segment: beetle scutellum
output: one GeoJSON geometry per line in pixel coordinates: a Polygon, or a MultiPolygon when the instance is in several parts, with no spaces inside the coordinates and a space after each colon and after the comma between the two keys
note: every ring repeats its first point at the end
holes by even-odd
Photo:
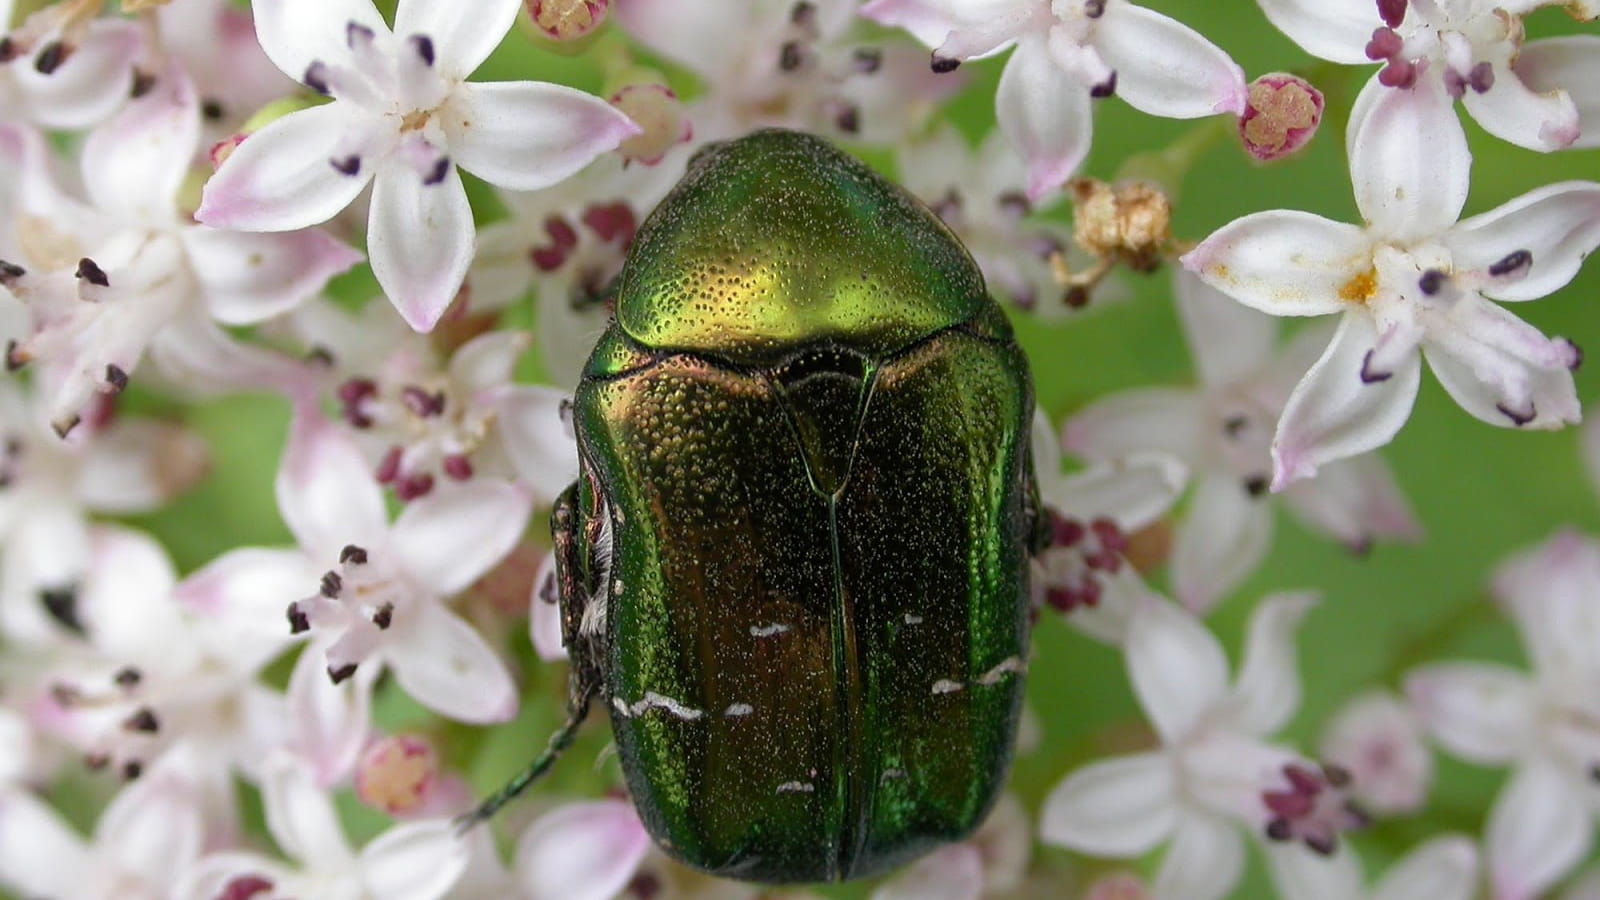
{"type": "Polygon", "coordinates": [[[552,513],[564,638],[572,659],[568,723],[526,773],[480,807],[473,820],[485,818],[549,766],[597,697],[607,707],[629,791],[647,828],[669,855],[718,875],[767,882],[838,880],[879,873],[971,832],[991,807],[1009,766],[1027,653],[1029,558],[1041,527],[1028,438],[1033,403],[1027,363],[977,267],[949,230],[905,192],[816,137],[773,129],[707,148],[640,230],[618,282],[615,317],[592,354],[573,402],[581,473],[552,513]]]}

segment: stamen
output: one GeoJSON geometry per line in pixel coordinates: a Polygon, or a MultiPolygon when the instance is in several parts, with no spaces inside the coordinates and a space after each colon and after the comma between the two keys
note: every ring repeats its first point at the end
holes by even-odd
{"type": "Polygon", "coordinates": [[[1391,28],[1398,28],[1404,20],[1408,4],[1407,0],[1377,0],[1377,8],[1381,19],[1391,28]]]}
{"type": "Polygon", "coordinates": [[[122,726],[124,730],[145,733],[155,733],[159,731],[159,721],[153,710],[148,707],[142,707],[123,721],[122,726]]]}
{"type": "Polygon", "coordinates": [[[301,634],[311,629],[307,615],[300,607],[299,602],[292,602],[287,609],[287,616],[291,630],[291,634],[301,634]]]}
{"type": "Polygon", "coordinates": [[[332,599],[338,597],[343,587],[342,577],[337,572],[330,570],[323,575],[320,581],[319,589],[322,596],[332,599]]]}
{"type": "Polygon", "coordinates": [[[336,668],[332,667],[327,668],[328,675],[334,684],[339,684],[351,677],[357,671],[357,665],[353,663],[336,668]]]}
{"type": "Polygon", "coordinates": [[[436,416],[442,413],[445,407],[445,397],[442,391],[430,394],[417,385],[407,385],[401,391],[402,403],[415,415],[425,418],[436,416]]]}
{"type": "Polygon", "coordinates": [[[1576,343],[1565,337],[1559,337],[1555,339],[1565,343],[1569,350],[1569,361],[1566,367],[1571,371],[1577,371],[1582,365],[1584,358],[1584,354],[1581,348],[1576,343]]]}
{"type": "Polygon", "coordinates": [[[426,66],[431,67],[435,64],[435,50],[433,42],[429,36],[421,34],[411,35],[408,40],[414,50],[426,66]]]}
{"type": "Polygon", "coordinates": [[[127,388],[129,381],[129,376],[125,371],[115,364],[108,364],[105,373],[105,381],[110,386],[112,394],[119,394],[127,388]]]}
{"type": "Polygon", "coordinates": [[[374,625],[381,630],[386,630],[391,626],[393,618],[394,606],[392,602],[386,602],[373,613],[371,620],[374,625]]]}
{"type": "Polygon", "coordinates": [[[0,38],[0,64],[8,63],[14,60],[18,56],[20,52],[16,43],[9,34],[0,38]]]}
{"type": "Polygon", "coordinates": [[[76,414],[72,414],[65,418],[53,420],[50,424],[53,431],[59,439],[65,439],[81,422],[81,416],[76,414]]]}
{"type": "Polygon", "coordinates": [[[392,482],[398,477],[404,449],[399,445],[394,445],[388,449],[379,464],[375,472],[375,479],[381,484],[387,484],[392,482]]]}
{"type": "Polygon", "coordinates": [[[630,245],[637,228],[636,218],[630,206],[622,201],[609,204],[597,204],[586,208],[581,217],[582,222],[606,243],[618,243],[621,248],[625,249],[630,245]]]}
{"type": "Polygon", "coordinates": [[[343,547],[338,559],[341,564],[363,565],[367,563],[368,559],[368,553],[364,548],[351,544],[343,547]]]}
{"type": "Polygon", "coordinates": [[[49,75],[56,71],[69,55],[70,50],[64,42],[57,40],[44,45],[35,60],[35,68],[40,74],[49,75]]]}
{"type": "Polygon", "coordinates": [[[122,777],[127,781],[133,781],[138,779],[143,773],[143,764],[137,760],[129,760],[123,764],[121,771],[122,777]]]}
{"type": "Polygon", "coordinates": [[[853,104],[846,104],[835,117],[835,123],[839,130],[847,134],[858,134],[860,129],[860,110],[853,104]]]}
{"type": "Polygon", "coordinates": [[[454,480],[463,481],[470,479],[473,474],[473,468],[470,460],[467,456],[460,454],[454,454],[444,457],[442,467],[445,474],[454,480]]]}
{"type": "MultiPolygon", "coordinates": [[[[155,74],[142,71],[136,69],[130,87],[130,99],[137,99],[147,95],[154,87],[157,81],[155,74]]],[[[220,118],[220,114],[215,118],[220,118]]]]}
{"type": "Polygon", "coordinates": [[[258,895],[271,893],[275,886],[274,882],[262,876],[252,874],[234,878],[225,884],[215,900],[254,900],[258,895]]]}
{"type": "Polygon", "coordinates": [[[210,121],[217,121],[222,119],[225,114],[225,109],[221,102],[213,98],[207,98],[202,101],[201,107],[201,111],[204,118],[210,121]]]}
{"type": "Polygon", "coordinates": [[[1424,295],[1431,296],[1437,295],[1448,279],[1448,275],[1443,271],[1436,269],[1429,269],[1422,273],[1418,283],[1420,289],[1424,295]]]}
{"type": "Polygon", "coordinates": [[[109,287],[109,280],[104,270],[90,258],[85,257],[80,259],[75,273],[76,277],[99,287],[109,287]]]}
{"type": "Polygon", "coordinates": [[[935,55],[931,59],[931,70],[937,74],[944,74],[955,70],[960,66],[961,61],[957,59],[942,57],[935,55]]]}
{"type": "Polygon", "coordinates": [[[1104,14],[1105,8],[1105,0],[1085,0],[1083,7],[1083,13],[1087,18],[1094,19],[1098,19],[1104,14]]]}
{"type": "Polygon", "coordinates": [[[408,502],[426,495],[432,491],[435,482],[432,475],[428,473],[419,473],[419,474],[400,480],[395,487],[396,498],[403,502],[408,502]]]}
{"type": "Polygon", "coordinates": [[[429,186],[438,184],[444,181],[450,170],[451,162],[449,157],[440,155],[423,179],[423,184],[429,186]]]}
{"type": "Polygon", "coordinates": [[[333,168],[345,175],[350,176],[354,176],[359,173],[361,166],[361,160],[359,155],[352,154],[342,158],[334,158],[329,161],[333,168]]]}
{"type": "Polygon", "coordinates": [[[69,587],[41,589],[38,594],[40,601],[51,618],[68,630],[79,636],[86,636],[86,629],[79,615],[77,593],[75,588],[69,587]]]}
{"type": "Polygon", "coordinates": [[[1378,78],[1380,83],[1385,86],[1403,89],[1409,88],[1415,84],[1417,73],[1415,65],[1409,61],[1393,57],[1379,73],[1378,78]]]}
{"type": "Polygon", "coordinates": [[[1497,403],[1496,409],[1503,414],[1517,427],[1522,427],[1537,418],[1537,409],[1531,401],[1526,412],[1515,411],[1502,403],[1497,403]]]}
{"type": "Polygon", "coordinates": [[[357,50],[359,45],[370,45],[375,36],[373,29],[351,19],[347,24],[346,32],[347,46],[353,50],[357,50]]]}
{"type": "Polygon", "coordinates": [[[816,7],[814,3],[802,0],[792,7],[790,15],[791,24],[803,27],[809,27],[815,24],[816,7]]]}
{"type": "Polygon", "coordinates": [[[113,677],[113,681],[120,687],[126,690],[137,686],[142,680],[142,673],[136,668],[129,666],[118,671],[113,677]]]}
{"type": "Polygon", "coordinates": [[[804,60],[799,42],[790,40],[784,43],[780,50],[778,65],[779,70],[783,72],[792,72],[800,68],[804,60]]]}
{"type": "Polygon", "coordinates": [[[15,339],[11,339],[6,342],[4,367],[7,372],[14,372],[19,370],[32,360],[32,355],[26,350],[21,347],[15,339]]]}
{"type": "Polygon", "coordinates": [[[302,83],[319,95],[330,96],[330,89],[327,82],[327,65],[320,60],[315,60],[307,68],[302,78],[302,83]]]}
{"type": "Polygon", "coordinates": [[[1113,96],[1115,94],[1117,83],[1117,74],[1114,69],[1109,75],[1106,80],[1092,87],[1090,91],[1091,98],[1102,99],[1113,96]]]}
{"type": "Polygon", "coordinates": [[[1246,491],[1251,497],[1256,498],[1263,496],[1266,492],[1271,480],[1265,476],[1257,474],[1246,478],[1243,483],[1246,491]]]}
{"type": "Polygon", "coordinates": [[[1375,371],[1371,365],[1376,350],[1368,350],[1364,357],[1360,373],[1360,379],[1365,384],[1371,384],[1385,381],[1392,377],[1392,372],[1375,371]]]}
{"type": "Polygon", "coordinates": [[[1375,61],[1392,59],[1402,51],[1404,43],[1402,38],[1390,27],[1381,27],[1374,30],[1365,48],[1365,53],[1368,58],[1375,61]]]}
{"type": "Polygon", "coordinates": [[[1487,60],[1476,64],[1469,73],[1467,83],[1475,93],[1483,94],[1493,87],[1495,79],[1493,66],[1487,60]]]}
{"type": "Polygon", "coordinates": [[[0,260],[0,284],[9,287],[26,274],[26,270],[19,265],[5,260],[0,260]]]}
{"type": "Polygon", "coordinates": [[[882,53],[881,49],[874,47],[857,48],[853,54],[852,63],[856,72],[863,74],[875,74],[882,66],[882,53]]]}
{"type": "Polygon", "coordinates": [[[1533,259],[1530,250],[1520,249],[1509,254],[1488,267],[1488,274],[1493,277],[1504,277],[1514,274],[1518,274],[1531,267],[1533,259]]]}
{"type": "Polygon", "coordinates": [[[1236,414],[1225,419],[1223,423],[1223,431],[1226,436],[1230,438],[1236,438],[1249,426],[1249,420],[1247,416],[1236,414]]]}

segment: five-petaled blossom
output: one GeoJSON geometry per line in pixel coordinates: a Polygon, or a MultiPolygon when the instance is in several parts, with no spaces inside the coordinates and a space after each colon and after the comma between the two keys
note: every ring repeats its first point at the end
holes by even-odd
{"type": "Polygon", "coordinates": [[[953,69],[960,61],[982,57],[1017,46],[1001,76],[996,99],[997,124],[1028,164],[1027,195],[1034,201],[1062,185],[1088,153],[1092,131],[1092,100],[1117,95],[1144,113],[1171,118],[1195,118],[1218,114],[1243,115],[1249,94],[1242,71],[1223,50],[1180,22],[1124,0],[871,0],[861,14],[884,24],[903,27],[932,49],[935,71],[953,69]]]}
{"type": "MultiPolygon", "coordinates": [[[[1104,464],[1157,450],[1182,460],[1193,474],[1192,502],[1177,529],[1170,576],[1174,597],[1194,612],[1206,613],[1257,567],[1269,549],[1274,525],[1273,504],[1266,493],[1270,480],[1269,439],[1294,383],[1304,375],[1328,335],[1319,328],[1303,331],[1279,352],[1276,320],[1229,300],[1188,273],[1180,272],[1174,280],[1175,304],[1200,383],[1198,388],[1141,387],[1101,398],[1076,414],[1062,426],[1062,447],[1090,461],[1104,464]]],[[[1387,464],[1371,455],[1329,465],[1317,479],[1293,484],[1283,495],[1290,512],[1313,529],[1338,539],[1357,552],[1365,551],[1376,538],[1415,539],[1421,532],[1387,464]]]]}
{"type": "Polygon", "coordinates": [[[558,182],[639,131],[630,119],[603,100],[571,88],[543,82],[465,82],[509,30],[522,4],[516,0],[481,0],[471,3],[401,0],[391,32],[369,0],[254,0],[257,36],[275,66],[333,101],[284,116],[242,141],[208,182],[196,218],[213,226],[253,231],[293,230],[325,221],[353,202],[370,181],[373,186],[367,233],[368,253],[378,282],[413,329],[431,331],[457,293],[474,253],[475,227],[457,165],[493,184],[526,191],[558,182]]]}
{"type": "MultiPolygon", "coordinates": [[[[1592,117],[1600,87],[1600,38],[1553,38],[1524,44],[1523,16],[1544,6],[1565,6],[1584,19],[1600,15],[1600,4],[1590,0],[1275,0],[1258,0],[1268,19],[1306,51],[1324,59],[1343,64],[1384,63],[1372,82],[1400,91],[1428,81],[1427,100],[1446,110],[1457,99],[1487,132],[1521,146],[1542,151],[1600,144],[1600,132],[1582,125],[1600,125],[1592,117]]],[[[1459,122],[1453,115],[1439,121],[1460,132],[1459,122]]]]}
{"type": "Polygon", "coordinates": [[[1478,882],[1478,852],[1472,840],[1462,835],[1448,834],[1431,839],[1394,863],[1370,889],[1366,888],[1360,860],[1352,853],[1343,853],[1325,857],[1298,852],[1297,848],[1278,846],[1269,849],[1272,876],[1282,900],[1447,900],[1473,900],[1478,882]]]}
{"type": "Polygon", "coordinates": [[[1216,900],[1229,894],[1243,873],[1245,844],[1240,827],[1275,841],[1305,843],[1287,851],[1339,853],[1338,834],[1363,820],[1344,800],[1346,773],[1333,768],[1323,772],[1286,747],[1266,742],[1268,737],[1284,725],[1299,704],[1300,689],[1293,635],[1315,598],[1302,592],[1263,597],[1251,618],[1243,663],[1231,688],[1222,645],[1199,621],[1167,602],[1151,597],[1133,614],[1123,650],[1134,690],[1162,744],[1156,749],[1094,763],[1070,775],[1047,797],[1041,816],[1040,839],[1095,856],[1134,857],[1169,844],[1151,891],[1156,900],[1216,900]]]}
{"type": "Polygon", "coordinates": [[[1600,183],[1563,181],[1531,192],[1487,212],[1457,222],[1468,192],[1471,155],[1450,105],[1438,102],[1444,85],[1421,79],[1409,89],[1394,90],[1370,81],[1355,103],[1346,139],[1356,203],[1367,225],[1348,225],[1305,212],[1276,210],[1250,214],[1218,229],[1181,260],[1212,287],[1264,312],[1288,316],[1343,315],[1333,339],[1287,401],[1273,441],[1272,490],[1313,475],[1322,465],[1388,444],[1408,418],[1419,386],[1421,354],[1455,401],[1480,420],[1502,426],[1554,429],[1580,419],[1572,372],[1582,359],[1579,349],[1565,338],[1550,339],[1494,302],[1531,300],[1554,292],[1575,276],[1585,255],[1600,244],[1600,183]],[[1419,152],[1419,133],[1427,136],[1426,152],[1419,152]]]}
{"type": "Polygon", "coordinates": [[[1595,834],[1594,777],[1600,752],[1600,656],[1600,541],[1565,531],[1537,547],[1516,555],[1498,570],[1492,583],[1497,602],[1517,626],[1533,672],[1526,674],[1502,663],[1434,662],[1410,671],[1405,680],[1406,692],[1426,731],[1451,754],[1480,765],[1511,766],[1514,772],[1490,809],[1485,839],[1494,900],[1531,900],[1542,895],[1589,853],[1595,834]]]}

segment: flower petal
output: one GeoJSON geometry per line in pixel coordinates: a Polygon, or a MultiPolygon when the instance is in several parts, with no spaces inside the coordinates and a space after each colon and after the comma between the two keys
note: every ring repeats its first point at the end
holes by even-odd
{"type": "Polygon", "coordinates": [[[602,153],[615,149],[623,140],[640,133],[640,127],[619,110],[599,97],[565,86],[541,82],[498,82],[458,85],[446,107],[443,120],[451,151],[458,166],[502,188],[527,191],[547,187],[580,171],[602,153]]]}
{"type": "Polygon", "coordinates": [[[100,17],[89,23],[86,36],[60,66],[48,74],[39,72],[36,66],[24,63],[9,65],[7,77],[16,79],[23,105],[32,121],[44,128],[66,130],[84,129],[106,118],[127,101],[133,77],[133,65],[143,46],[140,30],[135,22],[100,17]]]}
{"type": "Polygon", "coordinates": [[[78,885],[78,878],[86,871],[92,871],[96,864],[93,852],[51,807],[24,790],[9,786],[0,795],[0,882],[29,896],[72,896],[78,885]]]}
{"type": "Polygon", "coordinates": [[[1322,466],[1316,478],[1292,483],[1281,496],[1295,516],[1312,529],[1339,540],[1356,553],[1363,551],[1376,539],[1392,539],[1411,542],[1422,539],[1422,529],[1387,463],[1378,454],[1365,454],[1322,466]]]}
{"type": "Polygon", "coordinates": [[[1047,797],[1040,813],[1039,840],[1096,856],[1134,857],[1153,849],[1171,834],[1180,812],[1179,787],[1171,761],[1162,753],[1144,753],[1096,762],[1074,772],[1054,788],[1047,797]]]}
{"type": "Polygon", "coordinates": [[[1176,458],[1157,453],[1146,453],[1131,456],[1106,465],[1097,465],[1063,478],[1041,478],[1041,496],[1046,506],[1081,520],[1108,517],[1115,521],[1125,532],[1137,530],[1153,522],[1171,508],[1181,495],[1188,480],[1188,469],[1176,458]]]}
{"type": "Polygon", "coordinates": [[[1527,193],[1492,210],[1464,220],[1443,235],[1443,242],[1450,251],[1456,271],[1485,272],[1517,251],[1529,252],[1533,260],[1520,277],[1509,279],[1486,277],[1478,287],[1484,295],[1503,301],[1521,301],[1547,296],[1570,282],[1576,276],[1585,257],[1600,244],[1600,183],[1569,181],[1546,186],[1527,193]]]}
{"type": "Polygon", "coordinates": [[[1521,552],[1497,568],[1492,583],[1497,601],[1516,623],[1528,657],[1538,671],[1560,677],[1566,673],[1587,670],[1600,637],[1600,605],[1593,601],[1600,592],[1600,547],[1595,540],[1571,530],[1563,530],[1535,548],[1521,552]]]}
{"type": "Polygon", "coordinates": [[[202,838],[198,790],[189,770],[200,763],[181,748],[170,750],[135,782],[121,790],[95,824],[94,867],[118,872],[124,878],[152,886],[169,884],[174,870],[180,871],[199,856],[202,838]]]}
{"type": "Polygon", "coordinates": [[[1348,65],[1360,65],[1370,62],[1364,49],[1374,29],[1381,24],[1371,3],[1360,0],[1256,0],[1272,24],[1307,52],[1319,58],[1348,65]]]}
{"type": "Polygon", "coordinates": [[[1534,759],[1519,767],[1490,810],[1485,837],[1491,883],[1496,900],[1535,900],[1583,859],[1594,839],[1586,800],[1591,787],[1545,761],[1534,759]]]}
{"type": "MultiPolygon", "coordinates": [[[[1580,113],[1572,97],[1561,87],[1536,92],[1519,77],[1508,58],[1492,59],[1493,84],[1486,92],[1467,90],[1462,97],[1462,103],[1470,115],[1490,134],[1529,149],[1545,152],[1564,149],[1572,145],[1580,137],[1580,113]]],[[[1573,86],[1583,90],[1589,85],[1580,81],[1573,86]]]]}
{"type": "Polygon", "coordinates": [[[408,505],[394,525],[391,548],[408,573],[439,597],[459,593],[496,564],[510,551],[524,531],[533,504],[527,492],[511,484],[487,479],[477,479],[446,490],[438,490],[408,505]]]}
{"type": "Polygon", "coordinates": [[[624,799],[565,804],[538,818],[520,837],[515,854],[515,869],[520,886],[530,900],[607,900],[624,889],[651,847],[649,837],[630,803],[624,799]]]}
{"type": "Polygon", "coordinates": [[[1056,66],[1042,34],[1022,39],[1003,69],[996,95],[996,114],[999,127],[1015,150],[1026,160],[1028,172],[1027,196],[1034,202],[1063,185],[1088,153],[1092,132],[1092,111],[1088,88],[1056,66]]]}
{"type": "Polygon", "coordinates": [[[1250,618],[1243,658],[1232,693],[1231,717],[1234,724],[1245,732],[1263,736],[1273,734],[1287,725],[1301,699],[1301,683],[1297,660],[1296,634],[1304,617],[1319,601],[1315,591],[1273,593],[1259,601],[1250,618]]]}
{"type": "Polygon", "coordinates": [[[350,56],[346,35],[346,24],[353,22],[372,29],[380,35],[390,31],[370,0],[252,0],[251,5],[257,38],[266,54],[279,69],[291,78],[301,81],[312,61],[342,62],[350,56]]]}
{"type": "Polygon", "coordinates": [[[1415,351],[1404,356],[1398,368],[1378,378],[1365,374],[1365,361],[1378,345],[1378,337],[1369,315],[1360,309],[1345,314],[1328,348],[1295,389],[1281,415],[1272,448],[1274,471],[1272,489],[1279,492],[1296,480],[1314,476],[1321,465],[1363,453],[1388,443],[1408,419],[1420,381],[1420,357],[1415,351]]]}
{"type": "Polygon", "coordinates": [[[188,174],[200,135],[200,110],[193,86],[183,68],[175,63],[168,66],[147,93],[127,105],[119,114],[91,132],[84,142],[82,164],[85,189],[93,203],[105,212],[136,222],[174,222],[178,190],[188,174]]]}
{"type": "Polygon", "coordinates": [[[430,332],[453,300],[463,281],[473,255],[475,230],[470,207],[458,172],[451,168],[438,183],[428,184],[411,167],[387,164],[375,176],[368,221],[368,252],[374,275],[406,322],[417,332],[430,332]]]}
{"type": "Polygon", "coordinates": [[[1201,431],[1204,413],[1202,399],[1194,389],[1150,387],[1125,390],[1100,398],[1075,414],[1061,426],[1061,445],[1063,449],[1093,462],[1111,462],[1140,452],[1157,451],[1191,462],[1201,458],[1201,431]]]}
{"type": "Polygon", "coordinates": [[[1183,266],[1214,288],[1248,306],[1273,315],[1308,316],[1322,315],[1343,310],[1353,285],[1372,269],[1372,246],[1363,229],[1300,211],[1274,210],[1245,216],[1219,228],[1181,259],[1183,266]]]}
{"type": "Polygon", "coordinates": [[[520,385],[505,392],[497,404],[498,420],[506,447],[518,476],[534,490],[536,506],[549,506],[562,491],[578,477],[576,442],[569,425],[563,420],[561,409],[571,396],[563,391],[542,386],[520,385]]]}
{"type": "Polygon", "coordinates": [[[1147,600],[1134,612],[1125,646],[1126,662],[1135,692],[1153,727],[1167,744],[1179,743],[1225,697],[1228,666],[1221,645],[1199,620],[1172,605],[1152,598],[1147,600]]]}
{"type": "Polygon", "coordinates": [[[170,647],[173,635],[186,631],[180,612],[170,601],[177,576],[164,547],[147,534],[118,526],[92,525],[89,575],[78,599],[78,612],[96,648],[112,658],[152,661],[166,656],[165,661],[174,662],[197,652],[192,646],[170,647]]]}
{"type": "Polygon", "coordinates": [[[883,883],[872,893],[871,900],[980,900],[984,892],[984,865],[980,849],[969,843],[958,843],[944,846],[910,866],[905,868],[883,883]]]}
{"type": "Polygon", "coordinates": [[[189,488],[205,474],[209,466],[209,452],[203,440],[196,434],[175,424],[148,419],[117,418],[94,438],[81,457],[78,492],[86,505],[99,512],[122,514],[152,511],[189,488]]]}
{"type": "Polygon", "coordinates": [[[1471,900],[1477,888],[1479,864],[1476,845],[1471,839],[1456,835],[1446,835],[1435,838],[1420,846],[1392,866],[1378,883],[1371,895],[1372,900],[1409,900],[1426,897],[1430,900],[1471,900]]]}
{"type": "Polygon", "coordinates": [[[1581,413],[1571,370],[1581,359],[1574,345],[1564,339],[1550,339],[1506,309],[1473,294],[1461,298],[1447,313],[1430,321],[1423,349],[1431,368],[1448,393],[1466,412],[1494,426],[1554,430],[1580,421],[1581,413]]]}
{"type": "Polygon", "coordinates": [[[174,591],[174,599],[199,627],[199,637],[206,642],[217,659],[224,660],[238,672],[252,672],[282,651],[291,638],[285,619],[286,607],[315,583],[319,573],[302,551],[244,547],[229,551],[186,578],[174,591]]]}
{"type": "Polygon", "coordinates": [[[563,625],[559,602],[546,602],[545,587],[555,588],[556,558],[554,552],[546,554],[534,578],[530,606],[529,624],[531,643],[540,660],[549,662],[568,659],[564,645],[563,625]]]}
{"type": "Polygon", "coordinates": [[[333,683],[326,671],[327,648],[325,644],[313,643],[303,649],[290,676],[286,694],[290,749],[310,770],[310,776],[319,786],[332,787],[349,776],[371,732],[370,708],[373,685],[382,668],[374,664],[360,665],[351,677],[337,684],[333,683]]]}
{"type": "MultiPolygon", "coordinates": [[[[1316,853],[1297,841],[1267,844],[1264,849],[1273,883],[1281,900],[1357,900],[1365,896],[1364,882],[1359,856],[1347,846],[1341,846],[1331,855],[1316,853]]],[[[1416,900],[1426,897],[1432,900],[1431,894],[1417,894],[1416,900]]]]}
{"type": "Polygon", "coordinates": [[[1178,529],[1171,559],[1171,585],[1175,599],[1196,615],[1206,615],[1261,563],[1271,542],[1274,521],[1268,498],[1252,491],[1230,472],[1208,472],[1198,479],[1188,510],[1178,529]]]}
{"type": "Polygon", "coordinates": [[[1279,329],[1275,320],[1242,303],[1237,302],[1190,271],[1177,269],[1172,280],[1174,301],[1190,355],[1201,383],[1213,387],[1227,386],[1246,377],[1267,363],[1273,356],[1279,329]]]}
{"type": "Polygon", "coordinates": [[[1218,900],[1230,894],[1242,876],[1244,867],[1244,843],[1233,824],[1207,813],[1188,811],[1180,819],[1151,889],[1152,900],[1218,900]]]}
{"type": "Polygon", "coordinates": [[[470,849],[449,820],[437,819],[401,824],[389,829],[368,844],[359,856],[363,884],[368,896],[390,900],[437,900],[445,895],[466,870],[470,849]]]}
{"type": "Polygon", "coordinates": [[[322,223],[350,205],[362,191],[381,157],[384,140],[393,138],[382,129],[382,124],[350,103],[336,101],[287,114],[244,139],[206,183],[195,219],[216,228],[256,231],[290,231],[322,223]],[[354,175],[346,174],[329,161],[351,153],[353,148],[359,148],[360,168],[354,175]]]}
{"type": "Polygon", "coordinates": [[[1243,71],[1225,52],[1197,32],[1174,19],[1133,3],[1107,3],[1095,27],[1093,45],[1116,72],[1116,92],[1123,100],[1144,113],[1171,118],[1196,118],[1220,113],[1243,114],[1249,97],[1243,71]]]}
{"type": "Polygon", "coordinates": [[[747,33],[740,27],[749,24],[750,9],[741,4],[730,6],[717,0],[613,0],[614,16],[627,34],[647,47],[683,65],[702,77],[724,78],[745,48],[740,41],[705,40],[708,35],[747,33]]]}
{"type": "Polygon", "coordinates": [[[361,253],[318,228],[282,233],[256,234],[199,227],[186,230],[181,236],[192,268],[201,286],[210,315],[226,325],[255,324],[285,312],[320,292],[331,277],[343,273],[364,259],[361,253]]]}
{"type": "Polygon", "coordinates": [[[1421,722],[1431,736],[1453,754],[1471,762],[1486,765],[1502,765],[1520,755],[1537,732],[1537,704],[1532,685],[1524,674],[1501,664],[1448,662],[1426,665],[1410,671],[1405,678],[1405,692],[1421,722]]]}
{"type": "Polygon", "coordinates": [[[1580,134],[1570,146],[1574,148],[1592,148],[1600,145],[1600,93],[1593,86],[1600,83],[1600,35],[1572,35],[1528,42],[1522,46],[1513,66],[1515,72],[1526,87],[1534,91],[1545,92],[1564,88],[1569,90],[1579,118],[1580,134]]]}
{"type": "Polygon", "coordinates": [[[286,754],[276,754],[264,762],[261,789],[266,821],[275,841],[285,853],[308,869],[340,872],[350,870],[353,857],[328,792],[317,785],[301,761],[286,754]]]}
{"type": "Polygon", "coordinates": [[[437,67],[446,78],[465,79],[487,58],[511,28],[521,6],[520,0],[476,0],[470,5],[442,3],[437,0],[400,0],[395,9],[394,35],[406,40],[415,35],[425,35],[432,41],[437,67]]]}
{"type": "Polygon", "coordinates": [[[1416,241],[1435,236],[1457,222],[1467,196],[1472,157],[1452,102],[1440,78],[1419,77],[1411,89],[1395,89],[1382,86],[1374,75],[1358,97],[1347,130],[1347,144],[1357,207],[1376,235],[1398,242],[1416,241]]]}
{"type": "Polygon", "coordinates": [[[408,608],[404,618],[397,616],[384,652],[398,684],[415,700],[444,716],[468,723],[505,722],[517,713],[518,694],[505,665],[473,627],[437,602],[420,602],[408,608]]]}
{"type": "Polygon", "coordinates": [[[314,408],[306,404],[296,410],[275,484],[278,507],[289,529],[312,559],[332,559],[348,544],[366,547],[378,543],[387,530],[387,519],[381,492],[362,453],[348,435],[314,408]]]}

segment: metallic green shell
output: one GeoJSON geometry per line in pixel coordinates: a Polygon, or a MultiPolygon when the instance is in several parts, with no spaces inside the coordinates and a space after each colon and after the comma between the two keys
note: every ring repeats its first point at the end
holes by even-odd
{"type": "Polygon", "coordinates": [[[765,132],[715,150],[640,232],[655,235],[626,264],[617,322],[601,341],[575,399],[586,517],[607,516],[610,540],[589,546],[606,607],[603,671],[617,747],[637,809],[656,841],[679,860],[721,875],[768,882],[837,880],[882,872],[972,831],[996,798],[1010,761],[1026,657],[1031,391],[1026,362],[965,251],[926,212],[894,187],[814,137],[765,132]],[[696,307],[699,286],[681,280],[654,286],[647,275],[672,264],[692,272],[699,252],[754,270],[766,265],[789,273],[779,287],[743,296],[755,315],[743,320],[729,296],[712,300],[728,343],[717,343],[670,311],[696,307]],[[890,244],[861,238],[873,230],[902,232],[889,243],[917,248],[915,273],[877,256],[890,244]],[[842,271],[861,281],[860,302],[824,298],[819,285],[840,285],[842,271]],[[765,210],[771,243],[748,238],[747,206],[765,210]],[[789,221],[780,202],[806,184],[805,221],[789,221]],[[718,171],[738,173],[737,191],[717,184],[718,171]],[[832,223],[827,234],[798,240],[820,222],[832,223]]]}

